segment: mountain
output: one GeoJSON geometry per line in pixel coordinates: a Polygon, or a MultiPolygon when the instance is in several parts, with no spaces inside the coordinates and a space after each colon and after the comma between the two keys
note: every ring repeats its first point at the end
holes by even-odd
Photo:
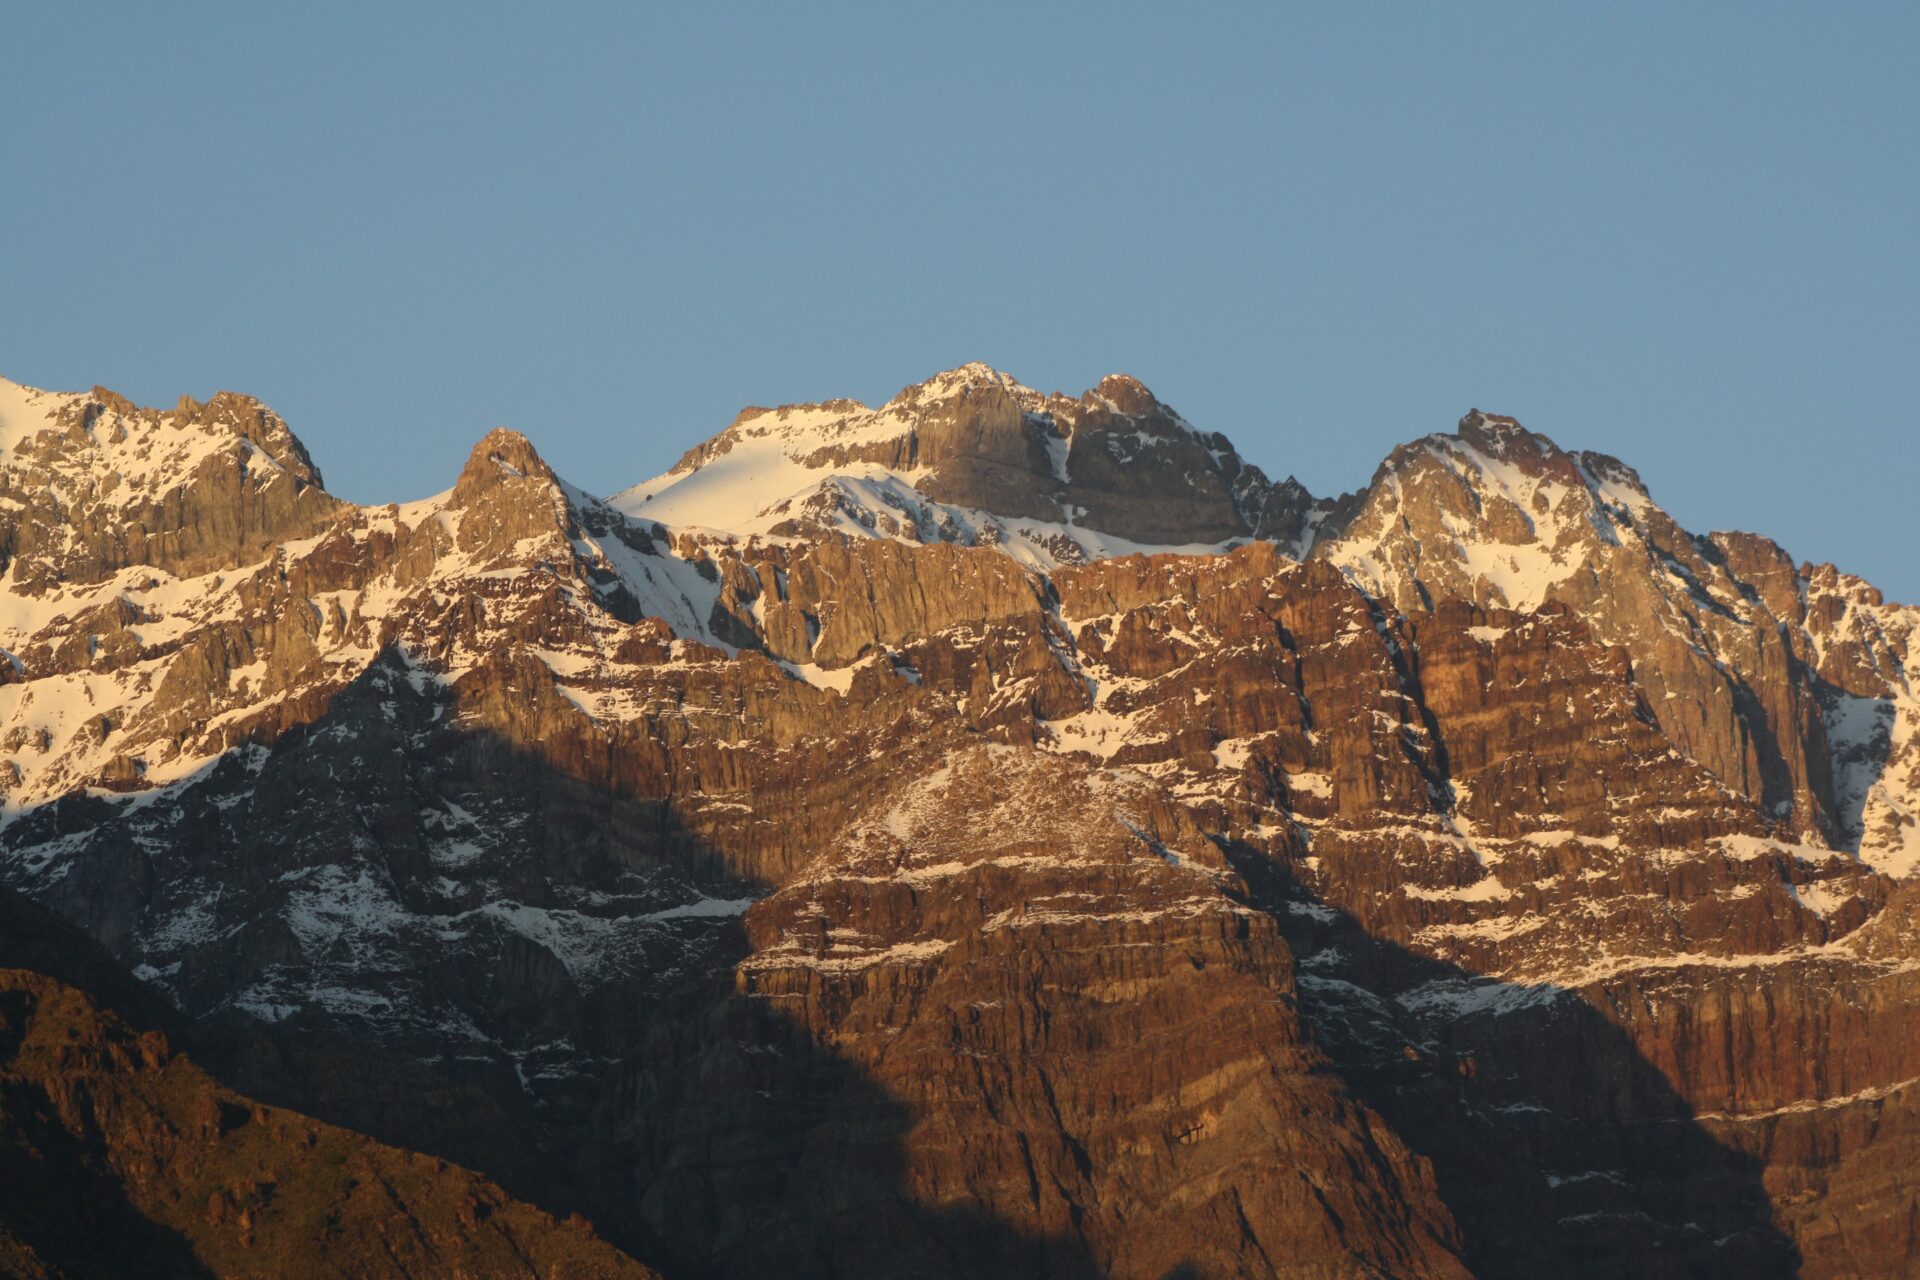
{"type": "Polygon", "coordinates": [[[1754,535],[1686,533],[1625,466],[1484,413],[1394,451],[1362,491],[1328,500],[1266,475],[1122,376],[1072,399],[969,364],[907,389],[876,411],[849,401],[748,411],[661,477],[602,501],[562,479],[513,431],[484,437],[449,491],[416,504],[363,508],[334,499],[279,418],[242,396],[144,411],[105,391],[63,396],[0,383],[0,879],[89,932],[124,970],[234,1045],[224,1074],[246,1093],[483,1173],[549,1209],[578,1211],[663,1275],[1892,1275],[1920,1267],[1920,888],[1920,708],[1912,680],[1916,610],[1754,535]]]}

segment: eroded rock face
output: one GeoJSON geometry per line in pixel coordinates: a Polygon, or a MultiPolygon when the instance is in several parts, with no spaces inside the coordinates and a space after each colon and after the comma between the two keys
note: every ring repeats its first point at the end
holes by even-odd
{"type": "MultiPolygon", "coordinates": [[[[1912,610],[1751,535],[1686,535],[1615,460],[1568,452],[1489,414],[1395,452],[1368,489],[1334,504],[1265,480],[1126,378],[1068,400],[971,366],[910,389],[878,412],[847,402],[749,413],[657,484],[604,504],[556,476],[521,435],[489,434],[444,500],[375,509],[324,503],[325,522],[168,564],[128,561],[17,593],[0,692],[4,879],[71,918],[204,1027],[265,1026],[287,1050],[237,1052],[251,1089],[576,1206],[667,1274],[1542,1275],[1894,1274],[1915,1264],[1912,1106],[1920,959],[1911,873],[1920,862],[1912,610]],[[696,519],[763,466],[802,483],[733,530],[696,519]],[[1205,554],[1111,555],[1140,541],[1209,543],[1205,554]]],[[[155,500],[182,510],[246,501],[192,468],[155,500]]]]}

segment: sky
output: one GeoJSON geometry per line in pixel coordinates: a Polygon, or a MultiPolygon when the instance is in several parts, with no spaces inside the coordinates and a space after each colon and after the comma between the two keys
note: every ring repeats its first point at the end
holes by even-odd
{"type": "Polygon", "coordinates": [[[1717,4],[1163,6],[1105,5],[93,5],[69,1],[0,10],[0,375],[54,390],[106,385],[147,404],[229,389],[260,396],[290,421],[339,495],[366,503],[418,498],[449,487],[471,445],[495,424],[522,429],[563,476],[602,494],[651,477],[746,406],[851,396],[876,404],[937,371],[980,358],[1043,390],[1077,391],[1122,370],[1267,470],[1328,494],[1361,486],[1393,445],[1453,425],[1470,406],[1512,415],[1563,444],[1622,456],[1690,529],[1752,528],[1920,603],[1920,6],[1717,4]]]}

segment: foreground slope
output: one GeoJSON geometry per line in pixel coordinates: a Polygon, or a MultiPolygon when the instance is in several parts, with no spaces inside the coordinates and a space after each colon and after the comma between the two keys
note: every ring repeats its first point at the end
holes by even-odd
{"type": "Polygon", "coordinates": [[[1913,1264],[1915,1023],[1913,610],[1748,535],[1686,535],[1618,462],[1560,449],[1489,414],[1395,452],[1367,490],[1332,503],[1272,484],[1127,379],[1071,400],[968,365],[870,411],[849,402],[748,414],[661,479],[604,504],[558,478],[513,432],[485,438],[448,494],[404,507],[358,508],[328,498],[265,409],[138,411],[109,396],[9,395],[0,467],[23,496],[52,475],[86,532],[48,540],[8,506],[5,878],[86,928],[196,1019],[262,1021],[336,1065],[327,1083],[252,1063],[254,1091],[551,1190],[702,1273],[1414,1275],[1895,1273],[1913,1264]],[[422,1083],[487,1105],[423,1115],[405,1103],[422,1083]]]}
{"type": "Polygon", "coordinates": [[[597,1239],[583,1222],[564,1224],[511,1199],[481,1176],[442,1161],[394,1149],[293,1112],[264,1106],[223,1087],[177,1050],[167,1032],[169,1013],[89,955],[91,944],[11,893],[0,892],[0,1159],[7,1194],[0,1198],[0,1266],[15,1276],[76,1277],[145,1274],[177,1276],[408,1276],[644,1277],[653,1274],[597,1239]]]}

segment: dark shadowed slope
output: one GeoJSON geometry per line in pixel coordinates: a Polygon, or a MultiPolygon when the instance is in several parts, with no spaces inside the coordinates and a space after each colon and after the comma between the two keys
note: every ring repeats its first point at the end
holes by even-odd
{"type": "Polygon", "coordinates": [[[177,1050],[168,1032],[178,1021],[112,971],[90,941],[11,892],[0,892],[0,1263],[9,1275],[63,1277],[439,1276],[642,1277],[654,1274],[597,1239],[585,1222],[561,1222],[512,1200],[484,1178],[441,1160],[401,1151],[281,1108],[263,1106],[225,1088],[177,1050]]]}

